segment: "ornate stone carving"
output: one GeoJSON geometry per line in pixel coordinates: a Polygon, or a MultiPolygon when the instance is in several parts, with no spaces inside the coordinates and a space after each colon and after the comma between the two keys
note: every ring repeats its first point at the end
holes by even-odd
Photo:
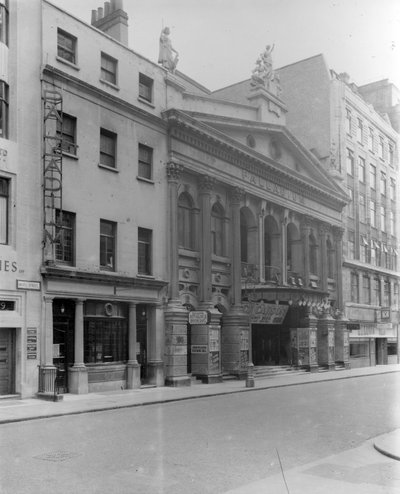
{"type": "Polygon", "coordinates": [[[215,183],[215,178],[208,175],[203,175],[199,181],[199,184],[200,192],[204,193],[208,193],[211,192],[215,183]]]}
{"type": "Polygon", "coordinates": [[[331,228],[330,225],[324,223],[320,223],[318,226],[318,232],[321,237],[330,233],[331,232],[331,228]]]}
{"type": "Polygon", "coordinates": [[[332,233],[335,240],[336,241],[341,241],[343,237],[345,230],[343,227],[332,227],[332,233]]]}
{"type": "Polygon", "coordinates": [[[242,201],[245,196],[245,192],[243,188],[237,187],[232,188],[231,197],[232,204],[238,204],[242,201]]]}
{"type": "Polygon", "coordinates": [[[274,73],[271,54],[274,48],[274,45],[267,45],[263,53],[261,53],[256,62],[256,65],[252,72],[251,81],[251,86],[255,88],[262,87],[266,88],[269,90],[273,91],[276,96],[280,98],[282,91],[280,83],[280,79],[278,75],[274,73]]]}
{"type": "Polygon", "coordinates": [[[184,167],[182,164],[174,162],[175,161],[169,161],[167,164],[167,175],[169,180],[171,181],[175,181],[179,180],[183,171],[184,167]]]}

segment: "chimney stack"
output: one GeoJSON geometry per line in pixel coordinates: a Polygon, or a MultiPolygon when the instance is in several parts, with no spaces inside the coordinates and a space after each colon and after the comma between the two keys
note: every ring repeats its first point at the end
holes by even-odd
{"type": "Polygon", "coordinates": [[[92,10],[91,21],[91,25],[102,31],[128,47],[128,15],[123,9],[123,0],[112,0],[104,2],[104,8],[100,6],[97,10],[92,10]]]}

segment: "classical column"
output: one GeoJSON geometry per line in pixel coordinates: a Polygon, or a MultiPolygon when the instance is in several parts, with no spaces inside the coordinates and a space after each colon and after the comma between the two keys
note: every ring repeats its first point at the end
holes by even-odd
{"type": "Polygon", "coordinates": [[[232,222],[231,236],[232,246],[232,266],[231,270],[233,290],[232,291],[232,305],[239,308],[241,307],[241,253],[240,208],[240,203],[244,196],[244,190],[238,187],[232,190],[231,200],[232,222]]]}
{"type": "Polygon", "coordinates": [[[222,364],[224,371],[239,378],[247,377],[249,372],[252,372],[252,367],[250,370],[251,356],[249,353],[249,341],[251,337],[248,318],[242,308],[241,259],[240,224],[240,204],[244,197],[244,192],[242,188],[237,187],[231,190],[231,201],[232,227],[231,232],[232,254],[232,306],[228,313],[223,316],[221,332],[222,336],[221,341],[222,364]]]}
{"type": "MultiPolygon", "coordinates": [[[[164,340],[164,313],[162,304],[159,304],[151,306],[149,316],[150,337],[149,338],[149,351],[147,364],[148,378],[148,383],[158,386],[163,386],[164,382],[163,361],[162,357],[164,348],[163,342],[164,340]]],[[[183,344],[187,347],[187,335],[185,336],[183,344]]]]}
{"type": "Polygon", "coordinates": [[[337,289],[337,306],[339,310],[344,311],[343,289],[342,268],[342,259],[343,251],[342,253],[343,245],[343,239],[344,229],[340,227],[333,227],[333,235],[335,244],[336,262],[336,269],[335,278],[337,289]]]}
{"type": "Polygon", "coordinates": [[[327,368],[329,370],[333,370],[335,367],[335,338],[334,319],[330,316],[329,309],[325,309],[318,321],[318,333],[317,331],[318,339],[317,338],[318,346],[318,362],[319,366],[327,368]]]}
{"type": "Polygon", "coordinates": [[[140,366],[137,360],[137,338],[136,315],[136,302],[129,302],[128,331],[128,351],[127,374],[127,389],[134,389],[139,388],[141,384],[140,379],[140,366]]]}
{"type": "Polygon", "coordinates": [[[309,252],[310,248],[309,239],[311,224],[311,218],[308,217],[304,217],[301,226],[301,232],[303,248],[304,256],[304,269],[305,287],[309,287],[310,281],[310,261],[309,252]]]}
{"type": "Polygon", "coordinates": [[[51,399],[55,394],[55,388],[56,368],[53,363],[53,297],[45,296],[44,299],[44,331],[41,335],[41,360],[39,372],[39,377],[38,396],[45,399],[51,399]]]}
{"type": "Polygon", "coordinates": [[[75,302],[75,322],[74,345],[74,365],[68,369],[69,377],[69,392],[76,394],[84,394],[88,393],[88,371],[84,363],[84,314],[83,309],[84,303],[84,299],[77,299],[75,302]]]}
{"type": "Polygon", "coordinates": [[[327,243],[327,236],[330,229],[328,225],[324,224],[320,224],[318,230],[320,245],[321,254],[319,267],[320,271],[321,287],[323,291],[327,291],[328,287],[328,266],[327,243]]]}
{"type": "Polygon", "coordinates": [[[201,236],[200,243],[201,269],[200,292],[200,300],[203,305],[210,305],[212,294],[212,264],[211,257],[212,253],[211,232],[211,192],[215,182],[214,178],[206,175],[202,177],[199,183],[201,208],[201,236]]]}
{"type": "Polygon", "coordinates": [[[350,368],[349,357],[349,331],[347,327],[348,320],[344,316],[342,311],[339,311],[338,318],[334,321],[335,333],[335,363],[347,369],[350,368]]]}
{"type": "Polygon", "coordinates": [[[168,232],[169,236],[168,240],[169,272],[170,281],[169,290],[169,301],[165,313],[165,385],[177,386],[190,385],[190,378],[187,374],[187,344],[181,343],[187,341],[187,325],[188,317],[186,309],[183,307],[179,298],[179,261],[178,238],[178,185],[184,166],[172,160],[167,165],[168,189],[168,201],[169,215],[168,232]]]}
{"type": "Polygon", "coordinates": [[[170,279],[170,290],[169,297],[171,301],[178,301],[179,297],[179,263],[178,240],[178,183],[183,170],[183,165],[172,161],[167,163],[168,190],[169,212],[169,240],[168,244],[169,252],[169,261],[170,271],[169,275],[170,279]]]}
{"type": "Polygon", "coordinates": [[[287,232],[288,216],[288,212],[285,208],[281,222],[281,256],[282,284],[286,285],[288,280],[287,257],[287,232]]]}
{"type": "Polygon", "coordinates": [[[265,226],[264,222],[265,218],[265,211],[262,209],[258,216],[258,229],[259,251],[259,277],[260,283],[265,282],[265,226]]]}

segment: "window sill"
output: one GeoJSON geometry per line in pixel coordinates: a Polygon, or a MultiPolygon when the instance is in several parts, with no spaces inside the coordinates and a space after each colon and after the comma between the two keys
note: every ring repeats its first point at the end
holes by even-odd
{"type": "Polygon", "coordinates": [[[135,178],[139,181],[140,181],[153,185],[156,183],[153,180],[149,179],[139,176],[138,176],[135,178]]]}
{"type": "Polygon", "coordinates": [[[73,154],[63,151],[62,154],[63,157],[70,158],[70,159],[78,161],[79,159],[79,157],[75,154],[73,154]]]}
{"type": "Polygon", "coordinates": [[[137,273],[137,278],[145,279],[149,279],[154,280],[155,278],[155,276],[154,275],[139,273],[137,273]]]}
{"type": "Polygon", "coordinates": [[[108,266],[99,266],[99,270],[103,272],[114,273],[116,272],[115,269],[107,267],[108,266]]]}
{"type": "Polygon", "coordinates": [[[137,97],[138,101],[154,109],[155,109],[155,105],[151,102],[139,96],[137,97]]]}
{"type": "Polygon", "coordinates": [[[112,88],[117,91],[120,91],[120,87],[115,84],[110,82],[103,79],[99,79],[100,82],[105,85],[111,88],[112,88]]]}
{"type": "Polygon", "coordinates": [[[73,63],[68,61],[68,60],[61,58],[63,57],[56,56],[56,60],[63,64],[64,64],[77,71],[80,71],[80,67],[73,63]]]}
{"type": "Polygon", "coordinates": [[[119,173],[119,169],[118,171],[116,168],[108,166],[109,165],[104,165],[100,163],[99,162],[98,167],[109,171],[110,171],[114,173],[119,173]]]}

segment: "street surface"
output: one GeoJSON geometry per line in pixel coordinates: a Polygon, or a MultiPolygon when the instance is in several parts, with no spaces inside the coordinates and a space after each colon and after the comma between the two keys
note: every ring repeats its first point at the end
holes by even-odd
{"type": "Polygon", "coordinates": [[[263,390],[186,401],[0,425],[0,493],[5,494],[89,494],[93,493],[144,494],[215,494],[227,492],[267,492],[274,494],[286,493],[279,461],[280,457],[284,473],[308,465],[307,474],[321,490],[304,491],[288,484],[290,494],[299,492],[332,494],[323,488],[325,479],[337,476],[350,479],[354,488],[364,481],[371,487],[370,493],[400,493],[400,463],[377,453],[367,441],[378,435],[400,428],[400,373],[387,374],[263,390]],[[350,474],[351,463],[366,455],[372,467],[361,466],[350,474]],[[336,455],[345,455],[347,465],[333,468],[336,455]],[[263,487],[257,490],[257,482],[263,482],[263,487]],[[269,478],[271,488],[265,490],[269,478]]]}

